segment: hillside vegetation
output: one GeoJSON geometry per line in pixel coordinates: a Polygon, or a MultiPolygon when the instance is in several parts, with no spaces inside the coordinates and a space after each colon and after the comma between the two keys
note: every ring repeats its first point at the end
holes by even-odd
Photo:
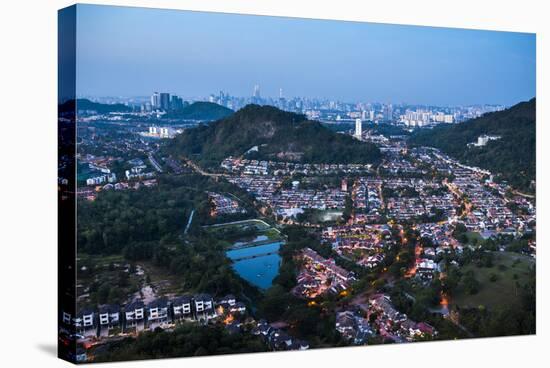
{"type": "Polygon", "coordinates": [[[531,181],[535,180],[536,171],[536,101],[533,97],[530,101],[520,103],[506,110],[486,114],[478,118],[457,125],[441,125],[430,130],[421,130],[412,135],[408,142],[414,145],[419,145],[436,147],[453,157],[465,163],[487,169],[497,174],[497,179],[506,180],[514,187],[524,191],[533,192],[534,188],[531,181]],[[468,143],[476,142],[478,137],[484,134],[498,136],[502,138],[490,141],[484,146],[480,147],[468,146],[468,143]]]}
{"type": "MultiPolygon", "coordinates": [[[[76,106],[77,110],[86,110],[95,111],[100,114],[105,114],[113,112],[128,112],[132,111],[132,108],[126,105],[118,103],[116,104],[107,104],[94,102],[87,99],[76,99],[76,106]]],[[[74,108],[74,101],[68,101],[59,107],[62,111],[74,108]]]]}
{"type": "Polygon", "coordinates": [[[376,163],[380,158],[380,152],[375,145],[358,141],[350,136],[337,133],[332,131],[316,121],[308,121],[304,115],[286,112],[270,106],[248,105],[234,114],[226,118],[207,125],[202,125],[185,131],[174,139],[165,149],[171,154],[191,157],[206,166],[217,166],[225,157],[242,155],[254,146],[258,146],[258,152],[254,152],[253,157],[259,159],[268,159],[282,161],[310,163],[376,163]]]}
{"type": "Polygon", "coordinates": [[[194,120],[211,121],[221,119],[233,114],[233,110],[217,104],[215,103],[199,101],[186,106],[182,110],[176,111],[171,111],[164,115],[163,118],[189,120],[194,120]]]}

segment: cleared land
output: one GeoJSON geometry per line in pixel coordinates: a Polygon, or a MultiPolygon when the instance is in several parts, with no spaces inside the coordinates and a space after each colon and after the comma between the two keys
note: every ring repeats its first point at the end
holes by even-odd
{"type": "Polygon", "coordinates": [[[121,304],[126,302],[135,292],[139,291],[144,281],[145,277],[137,267],[131,267],[130,262],[127,261],[120,255],[101,256],[79,253],[77,262],[78,266],[78,284],[77,288],[78,302],[78,307],[109,303],[121,304]]]}

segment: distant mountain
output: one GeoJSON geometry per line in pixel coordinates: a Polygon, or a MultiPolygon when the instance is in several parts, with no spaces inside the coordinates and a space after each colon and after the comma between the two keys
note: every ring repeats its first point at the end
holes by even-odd
{"type": "Polygon", "coordinates": [[[234,111],[218,104],[209,102],[195,102],[185,107],[179,111],[174,111],[166,113],[163,117],[164,118],[174,119],[191,120],[212,121],[224,118],[234,113],[234,111]]]}
{"type": "Polygon", "coordinates": [[[304,115],[286,112],[270,106],[248,105],[232,115],[207,125],[202,125],[186,130],[169,143],[165,149],[170,153],[176,155],[183,155],[197,159],[203,166],[217,166],[225,157],[242,155],[253,147],[258,146],[258,151],[253,153],[254,158],[307,163],[377,163],[381,156],[379,149],[374,144],[358,141],[348,135],[340,134],[332,131],[316,121],[308,121],[304,115]]]}
{"type": "Polygon", "coordinates": [[[421,130],[412,135],[408,142],[414,145],[432,146],[440,149],[447,154],[468,164],[484,168],[499,174],[499,178],[507,181],[516,188],[527,191],[532,191],[531,182],[536,177],[536,99],[534,98],[529,101],[520,103],[506,110],[486,114],[478,118],[457,125],[441,125],[431,130],[421,130]],[[501,138],[490,140],[486,145],[478,147],[467,144],[474,143],[481,135],[489,135],[501,138]]]}
{"type": "MultiPolygon", "coordinates": [[[[128,112],[132,111],[132,108],[123,104],[106,104],[94,102],[87,99],[76,99],[76,110],[88,110],[95,111],[101,114],[106,114],[112,112],[128,112]]],[[[74,100],[69,100],[59,106],[59,109],[64,112],[74,109],[74,100]]]]}

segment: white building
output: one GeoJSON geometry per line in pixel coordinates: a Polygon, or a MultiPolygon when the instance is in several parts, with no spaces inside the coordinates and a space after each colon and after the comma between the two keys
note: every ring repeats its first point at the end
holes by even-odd
{"type": "Polygon", "coordinates": [[[160,95],[158,92],[154,92],[152,96],[151,97],[151,105],[152,109],[156,109],[160,108],[161,104],[160,99],[160,95]]]}
{"type": "Polygon", "coordinates": [[[99,323],[102,328],[106,328],[108,329],[113,328],[118,326],[120,322],[120,314],[119,307],[115,305],[106,305],[99,308],[98,316],[99,323]]]}
{"type": "Polygon", "coordinates": [[[478,143],[474,143],[474,145],[479,147],[484,146],[490,141],[493,140],[497,140],[501,138],[500,136],[482,135],[478,137],[477,142],[478,143]]]}
{"type": "Polygon", "coordinates": [[[188,296],[182,296],[174,299],[171,303],[173,307],[173,314],[175,319],[189,319],[193,318],[192,313],[192,308],[191,304],[192,302],[192,298],[188,296]]]}
{"type": "Polygon", "coordinates": [[[173,138],[178,132],[179,131],[169,127],[164,127],[150,126],[147,132],[140,133],[141,135],[149,137],[158,138],[173,138]]]}
{"type": "Polygon", "coordinates": [[[453,115],[449,114],[445,114],[444,117],[444,121],[445,123],[449,123],[450,124],[454,122],[454,118],[453,115]]]}
{"type": "Polygon", "coordinates": [[[357,118],[355,122],[355,137],[359,139],[361,139],[362,135],[362,120],[358,118],[357,118]]]}
{"type": "Polygon", "coordinates": [[[116,182],[117,178],[115,173],[111,173],[113,174],[99,176],[90,178],[89,177],[86,181],[86,185],[91,186],[97,185],[105,183],[112,183],[116,182]]]}
{"type": "Polygon", "coordinates": [[[168,300],[164,298],[160,298],[153,301],[147,305],[148,319],[149,322],[163,322],[167,321],[169,316],[168,309],[168,300]]]}
{"type": "Polygon", "coordinates": [[[125,307],[125,313],[126,327],[135,327],[139,323],[144,321],[145,317],[145,310],[143,302],[138,300],[131,303],[125,307]]]}

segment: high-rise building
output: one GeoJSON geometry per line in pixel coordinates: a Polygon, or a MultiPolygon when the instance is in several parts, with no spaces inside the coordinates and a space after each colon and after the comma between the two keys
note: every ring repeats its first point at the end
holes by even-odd
{"type": "Polygon", "coordinates": [[[355,121],[355,137],[359,139],[361,139],[362,135],[362,120],[358,118],[355,121]]]}
{"type": "Polygon", "coordinates": [[[152,110],[151,104],[150,102],[146,102],[141,105],[141,112],[151,112],[152,110]]]}
{"type": "Polygon", "coordinates": [[[387,121],[392,121],[393,119],[393,108],[391,104],[387,105],[386,104],[384,111],[384,119],[387,121]]]}
{"type": "Polygon", "coordinates": [[[452,123],[454,122],[454,118],[453,115],[449,114],[445,114],[444,117],[444,122],[447,123],[452,123]]]}
{"type": "Polygon", "coordinates": [[[170,108],[173,110],[179,110],[183,109],[183,99],[175,95],[172,95],[171,97],[170,108]]]}
{"type": "Polygon", "coordinates": [[[227,99],[228,95],[221,90],[220,90],[218,98],[217,103],[224,106],[227,104],[227,99]]]}
{"type": "Polygon", "coordinates": [[[154,92],[152,96],[151,97],[151,106],[153,109],[157,109],[160,108],[160,95],[158,92],[154,92]]]}
{"type": "Polygon", "coordinates": [[[160,107],[161,109],[166,111],[170,109],[170,94],[168,93],[160,93],[160,107]]]}
{"type": "Polygon", "coordinates": [[[255,85],[254,87],[253,96],[255,99],[259,99],[260,97],[260,87],[259,85],[255,85]]]}

